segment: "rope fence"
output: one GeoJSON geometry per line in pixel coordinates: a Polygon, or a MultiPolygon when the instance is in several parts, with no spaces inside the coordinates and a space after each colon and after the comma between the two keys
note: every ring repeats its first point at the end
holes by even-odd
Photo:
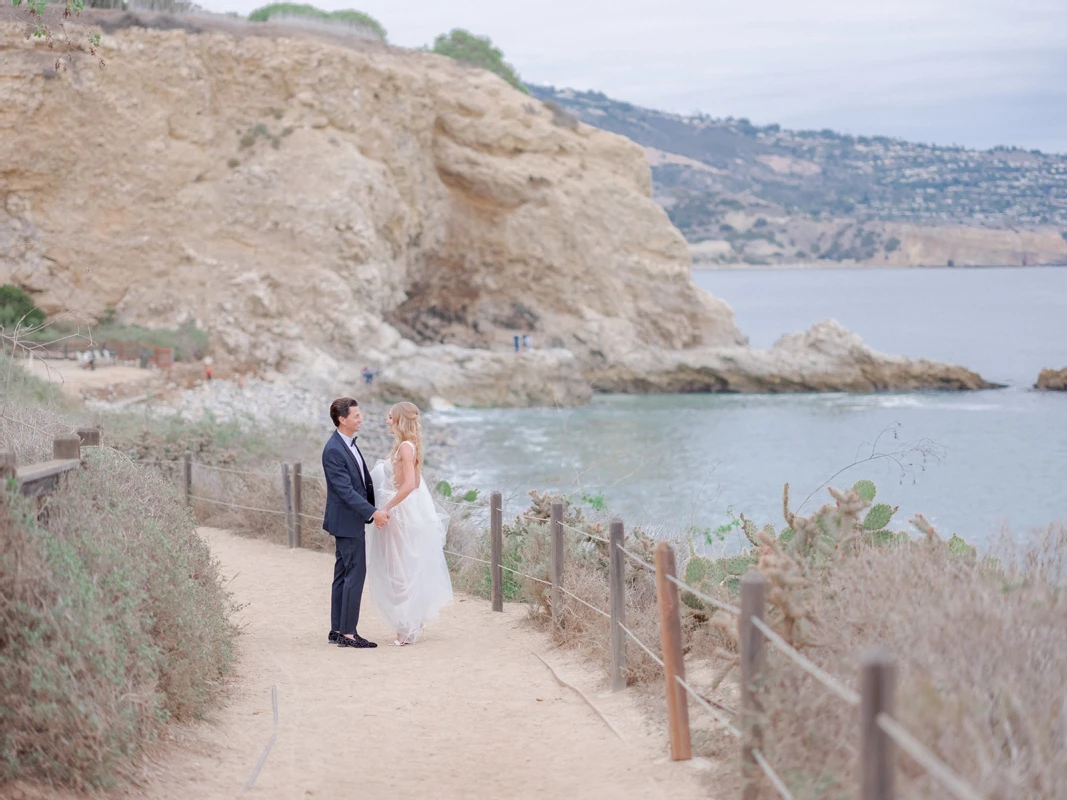
{"type": "Polygon", "coordinates": [[[444,548],[443,552],[456,557],[473,561],[489,565],[491,565],[490,561],[467,555],[458,553],[444,548]]]}
{"type": "MultiPolygon", "coordinates": [[[[741,607],[708,595],[678,578],[673,547],[668,541],[657,542],[653,564],[626,548],[623,522],[613,519],[606,538],[563,522],[563,503],[553,501],[549,519],[521,513],[519,517],[548,527],[551,562],[547,581],[503,564],[503,504],[501,492],[491,492],[488,503],[437,498],[443,505],[489,511],[490,557],[485,559],[445,549],[446,555],[489,566],[493,611],[503,611],[503,577],[505,572],[549,588],[553,625],[562,626],[567,597],[609,621],[612,689],[618,691],[627,687],[626,642],[634,643],[662,670],[666,695],[671,760],[686,760],[692,757],[688,703],[690,699],[716,723],[741,742],[742,800],[756,797],[764,780],[783,798],[793,800],[789,788],[773,768],[762,747],[766,714],[760,704],[758,689],[766,674],[764,649],[768,645],[850,707],[859,709],[860,797],[864,800],[894,800],[895,747],[899,748],[956,800],[982,800],[975,790],[892,717],[896,662],[886,653],[869,653],[862,661],[858,693],[799,652],[765,621],[767,579],[756,570],[741,577],[741,607]],[[737,712],[704,696],[686,680],[681,620],[682,593],[737,617],[740,636],[741,706],[737,712]],[[565,586],[564,530],[608,545],[610,609],[603,610],[565,586]],[[626,564],[649,572],[655,577],[661,656],[626,625],[626,564]],[[737,725],[724,712],[737,715],[737,725]]],[[[301,464],[280,464],[284,502],[282,508],[264,508],[218,500],[193,493],[193,465],[223,473],[265,478],[271,473],[202,464],[187,454],[180,460],[142,460],[137,463],[182,465],[186,502],[198,501],[238,510],[284,517],[290,547],[301,547],[301,519],[321,520],[321,516],[303,512],[302,485],[304,477],[324,482],[320,475],[301,475],[301,464]]]]}
{"type": "Polygon", "coordinates": [[[783,800],[793,800],[793,796],[786,785],[769,764],[759,749],[753,749],[752,755],[757,764],[762,770],[778,793],[783,800]]]}
{"type": "Polygon", "coordinates": [[[844,686],[825,671],[806,658],[771,629],[762,619],[754,618],[751,623],[776,649],[792,661],[805,672],[814,678],[848,705],[855,707],[859,706],[861,701],[860,695],[844,686]]]}
{"type": "Polygon", "coordinates": [[[933,754],[907,730],[890,716],[883,712],[875,718],[876,724],[883,731],[920,766],[939,781],[957,800],[981,800],[980,795],[968,786],[942,761],[933,754]]]}
{"type": "Polygon", "coordinates": [[[680,676],[674,676],[677,682],[698,704],[702,706],[707,713],[734,736],[740,738],[741,732],[726,718],[716,709],[711,704],[711,703],[692,687],[680,676]]]}
{"type": "Polygon", "coordinates": [[[585,537],[604,544],[610,546],[610,541],[607,539],[599,536],[588,531],[582,530],[573,526],[562,523],[561,524],[563,528],[585,537]]]}
{"type": "Polygon", "coordinates": [[[253,471],[222,467],[214,465],[205,464],[201,462],[193,462],[194,466],[200,468],[228,474],[233,474],[257,477],[273,477],[273,474],[261,471],[253,471]]]}
{"type": "Polygon", "coordinates": [[[655,567],[629,551],[620,545],[616,545],[617,549],[625,556],[633,561],[638,566],[653,573],[656,571],[655,567]]]}
{"type": "Polygon", "coordinates": [[[664,664],[663,660],[656,655],[645,643],[624,625],[618,625],[624,633],[633,641],[646,652],[647,655],[662,668],[664,664]]]}
{"type": "Polygon", "coordinates": [[[741,610],[737,607],[711,597],[693,588],[682,582],[672,575],[668,575],[667,580],[674,584],[680,589],[691,594],[706,603],[735,615],[740,615],[741,610]]]}
{"type": "Polygon", "coordinates": [[[226,507],[253,512],[277,515],[285,515],[286,511],[273,510],[241,505],[212,499],[197,495],[189,495],[189,499],[226,507]]]}

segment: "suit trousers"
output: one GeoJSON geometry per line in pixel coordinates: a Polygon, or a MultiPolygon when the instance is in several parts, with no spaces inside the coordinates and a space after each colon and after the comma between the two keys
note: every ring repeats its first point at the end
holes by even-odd
{"type": "Polygon", "coordinates": [[[331,608],[331,626],[332,630],[351,635],[356,634],[359,619],[361,600],[367,572],[365,536],[356,537],[335,537],[336,548],[334,577],[332,585],[331,608]]]}

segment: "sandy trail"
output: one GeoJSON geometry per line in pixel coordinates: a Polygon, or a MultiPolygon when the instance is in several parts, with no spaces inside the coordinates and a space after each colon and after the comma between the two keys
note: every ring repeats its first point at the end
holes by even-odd
{"type": "Polygon", "coordinates": [[[245,631],[239,642],[239,664],[227,703],[213,720],[190,728],[150,766],[141,788],[130,795],[155,799],[248,797],[281,798],[604,798],[706,798],[709,792],[701,762],[669,763],[661,725],[650,725],[627,693],[603,694],[600,677],[569,655],[550,652],[548,640],[524,622],[525,608],[517,605],[495,615],[486,601],[459,596],[415,646],[396,648],[366,602],[359,632],[381,645],[373,650],[342,649],[326,644],[332,555],[286,548],[212,529],[202,529],[231,584],[245,631]],[[562,685],[535,652],[550,662],[565,681],[581,687],[622,736],[621,740],[573,690],[562,685]],[[275,740],[250,790],[244,789],[273,734],[275,740]],[[278,717],[275,728],[272,698],[276,686],[278,717]]]}
{"type": "Polygon", "coordinates": [[[154,370],[148,370],[119,364],[98,366],[95,370],[84,369],[77,361],[33,358],[19,362],[30,373],[44,380],[60,385],[63,392],[72,397],[80,397],[83,392],[95,392],[121,386],[126,393],[138,388],[145,391],[162,381],[161,374],[154,370]]]}

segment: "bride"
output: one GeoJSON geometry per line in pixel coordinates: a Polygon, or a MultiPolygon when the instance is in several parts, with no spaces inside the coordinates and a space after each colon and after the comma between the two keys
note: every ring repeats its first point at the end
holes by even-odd
{"type": "Polygon", "coordinates": [[[387,417],[387,426],[396,441],[386,460],[377,462],[371,473],[376,498],[391,518],[383,528],[369,527],[367,541],[368,580],[372,599],[382,619],[397,634],[393,644],[399,646],[414,643],[426,622],[436,619],[441,608],[452,602],[453,596],[449,573],[443,551],[447,527],[447,516],[438,512],[431,495],[422,478],[423,450],[418,408],[410,402],[401,402],[392,407],[387,417]]]}

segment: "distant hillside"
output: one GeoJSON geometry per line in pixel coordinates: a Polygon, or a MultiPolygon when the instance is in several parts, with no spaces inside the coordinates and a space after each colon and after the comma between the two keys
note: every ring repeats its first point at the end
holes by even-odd
{"type": "Polygon", "coordinates": [[[774,125],[758,127],[743,119],[675,115],[615,101],[602,94],[531,86],[532,95],[558,106],[588,124],[626,136],[646,148],[652,168],[656,197],[692,245],[696,262],[764,264],[811,260],[882,263],[1023,264],[1067,262],[1067,157],[1005,147],[984,151],[916,144],[884,137],[854,137],[829,131],[789,131],[774,125]]]}

